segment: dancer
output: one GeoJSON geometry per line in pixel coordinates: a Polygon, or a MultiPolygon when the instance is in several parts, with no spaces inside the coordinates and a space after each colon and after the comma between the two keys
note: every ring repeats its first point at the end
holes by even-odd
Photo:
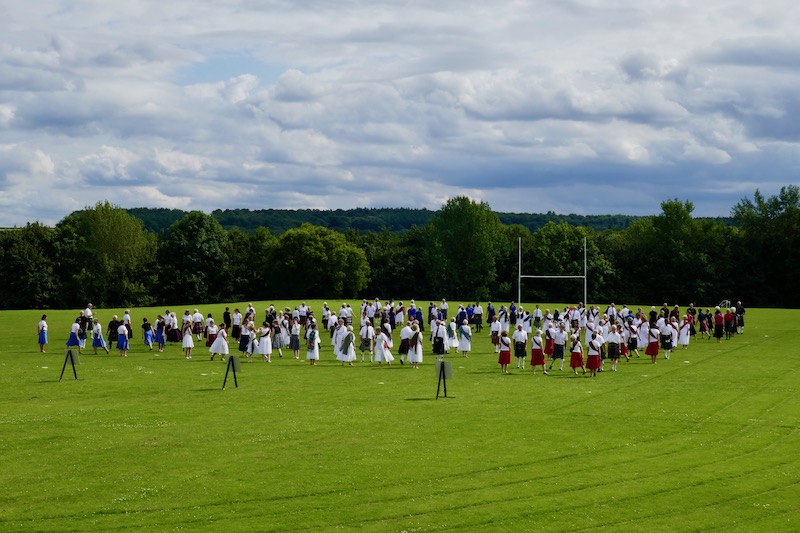
{"type": "Polygon", "coordinates": [[[166,321],[163,315],[158,315],[155,326],[155,342],[158,347],[158,352],[163,353],[166,341],[166,321]]]}
{"type": "Polygon", "coordinates": [[[366,311],[363,315],[362,325],[359,331],[361,359],[363,363],[365,359],[365,352],[369,352],[369,361],[373,362],[374,349],[373,344],[375,336],[375,331],[369,320],[366,316],[366,311]]]}
{"type": "Polygon", "coordinates": [[[272,330],[267,321],[263,321],[261,327],[256,332],[258,340],[257,352],[262,355],[263,362],[271,363],[272,344],[271,333],[272,335],[272,330]]]}
{"type": "Polygon", "coordinates": [[[215,355],[219,354],[222,361],[225,361],[225,356],[229,354],[229,349],[227,331],[227,327],[224,323],[219,326],[218,332],[214,340],[209,349],[211,353],[211,360],[213,360],[215,355]]]}
{"type": "Polygon", "coordinates": [[[571,354],[571,358],[570,365],[573,369],[574,374],[577,375],[577,368],[581,368],[584,375],[586,372],[583,359],[583,350],[579,338],[577,334],[572,334],[570,338],[571,342],[570,352],[571,354]]]}
{"type": "Polygon", "coordinates": [[[532,337],[531,364],[532,373],[535,374],[536,366],[541,366],[544,374],[548,374],[546,366],[546,362],[542,344],[542,329],[537,329],[534,336],[532,337]]]}
{"type": "Polygon", "coordinates": [[[587,357],[586,366],[590,371],[591,377],[595,377],[601,366],[601,347],[600,342],[596,333],[593,333],[587,344],[587,357]]]}
{"type": "Polygon", "coordinates": [[[612,325],[610,328],[607,340],[607,355],[611,362],[611,371],[616,371],[618,362],[619,362],[621,349],[625,345],[619,333],[616,325],[612,325]]]}
{"type": "Polygon", "coordinates": [[[683,320],[679,328],[678,343],[681,347],[681,349],[687,350],[691,336],[692,325],[690,315],[684,315],[683,320]]]}
{"type": "Polygon", "coordinates": [[[458,348],[464,358],[468,357],[468,354],[471,350],[471,336],[472,332],[467,319],[463,319],[462,324],[459,329],[459,343],[458,348]]]}
{"type": "Polygon", "coordinates": [[[118,327],[118,332],[117,347],[120,351],[120,357],[127,357],[127,353],[129,349],[129,330],[126,324],[123,321],[118,327]]]}
{"type": "Polygon", "coordinates": [[[183,323],[181,334],[182,334],[182,346],[184,350],[185,354],[185,359],[192,359],[192,351],[194,347],[193,332],[191,319],[183,323]]]}
{"type": "Polygon", "coordinates": [[[291,323],[289,347],[293,352],[294,359],[299,359],[300,345],[300,327],[299,318],[294,318],[291,323]]]}
{"type": "Polygon", "coordinates": [[[392,341],[391,337],[387,335],[383,329],[380,329],[375,339],[375,356],[374,360],[379,363],[379,366],[382,366],[383,362],[387,362],[387,366],[391,366],[391,363],[394,359],[391,353],[392,341]]]}
{"type": "Polygon", "coordinates": [[[307,343],[307,359],[309,362],[310,366],[316,366],[316,363],[319,359],[319,347],[321,342],[316,322],[312,322],[306,335],[307,343]]]}
{"type": "Polygon", "coordinates": [[[153,347],[154,339],[154,334],[152,326],[146,317],[143,318],[142,331],[144,344],[149,347],[149,351],[152,351],[153,347]]]}
{"type": "Polygon", "coordinates": [[[421,363],[423,359],[422,348],[422,336],[419,331],[419,327],[416,323],[411,326],[412,333],[409,341],[408,360],[412,368],[419,368],[419,363],[421,363]]]}
{"type": "Polygon", "coordinates": [[[511,341],[508,336],[508,332],[504,330],[500,332],[499,341],[498,362],[501,367],[501,374],[508,374],[508,368],[510,364],[511,352],[511,341]]]}
{"type": "Polygon", "coordinates": [[[354,345],[355,341],[355,337],[352,325],[347,325],[343,333],[340,337],[340,342],[339,355],[337,356],[337,360],[341,361],[343,367],[347,362],[347,365],[352,367],[356,358],[355,347],[354,345]]]}
{"type": "Polygon", "coordinates": [[[524,363],[527,353],[527,343],[528,339],[521,319],[516,325],[516,329],[512,337],[514,344],[514,353],[517,363],[517,368],[524,370],[524,363]]]}
{"type": "Polygon", "coordinates": [[[38,341],[40,353],[45,353],[45,347],[48,343],[48,337],[47,333],[48,327],[46,320],[48,315],[43,314],[39,323],[38,324],[38,341]]]}
{"type": "Polygon", "coordinates": [[[92,345],[95,356],[98,352],[98,348],[103,348],[107,355],[110,353],[105,340],[103,337],[103,328],[99,323],[98,319],[93,319],[93,336],[92,345]]]}
{"type": "Polygon", "coordinates": [[[656,362],[659,350],[659,330],[658,326],[653,326],[648,328],[648,342],[645,354],[650,356],[653,364],[656,364],[656,362]]]}
{"type": "Polygon", "coordinates": [[[499,353],[500,349],[500,334],[501,328],[497,316],[493,316],[491,320],[490,326],[490,330],[491,342],[494,347],[495,353],[499,353]]]}

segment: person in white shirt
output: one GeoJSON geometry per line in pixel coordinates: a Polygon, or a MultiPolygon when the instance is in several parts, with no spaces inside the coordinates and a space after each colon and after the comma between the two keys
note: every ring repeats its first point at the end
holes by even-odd
{"type": "Polygon", "coordinates": [[[360,329],[359,334],[360,339],[361,361],[364,362],[365,358],[365,352],[369,352],[369,358],[370,362],[373,362],[373,353],[374,348],[373,341],[375,338],[375,332],[374,328],[365,316],[365,320],[360,329]]]}
{"type": "Polygon", "coordinates": [[[445,299],[442,299],[442,300],[441,304],[439,308],[442,314],[442,318],[443,320],[447,320],[448,316],[448,310],[449,306],[445,299]]]}
{"type": "Polygon", "coordinates": [[[615,372],[620,358],[621,350],[620,350],[623,340],[619,333],[616,325],[611,325],[606,341],[607,345],[607,356],[611,363],[611,371],[615,372]]]}
{"type": "Polygon", "coordinates": [[[401,364],[404,364],[404,358],[408,358],[410,346],[410,340],[413,334],[413,330],[410,323],[406,323],[406,324],[400,331],[399,337],[400,339],[400,344],[398,352],[401,364]]]}
{"type": "Polygon", "coordinates": [[[448,338],[447,327],[439,320],[434,320],[431,325],[431,332],[432,352],[437,356],[437,361],[441,360],[450,347],[450,342],[448,338]]]}
{"type": "Polygon", "coordinates": [[[40,353],[45,353],[45,347],[48,343],[48,334],[47,336],[48,326],[46,320],[48,315],[42,315],[41,319],[38,325],[38,340],[40,351],[40,353]]]}
{"type": "Polygon", "coordinates": [[[494,316],[490,325],[490,332],[491,342],[494,347],[495,353],[499,353],[500,349],[500,340],[501,328],[500,323],[497,316],[494,316]]]}
{"type": "Polygon", "coordinates": [[[380,367],[385,361],[389,367],[394,359],[391,353],[392,342],[391,338],[386,334],[384,330],[380,329],[375,339],[375,362],[378,362],[380,367]]]}
{"type": "Polygon", "coordinates": [[[419,368],[419,364],[423,361],[423,354],[422,350],[423,346],[423,340],[417,324],[413,324],[411,327],[412,333],[409,342],[408,360],[412,368],[419,368]]]}
{"type": "Polygon", "coordinates": [[[524,330],[523,326],[520,322],[512,337],[512,340],[514,344],[514,353],[517,360],[517,368],[524,370],[524,362],[527,355],[527,344],[528,338],[527,334],[524,330]]]}
{"type": "Polygon", "coordinates": [[[203,316],[198,309],[195,309],[192,318],[193,328],[193,332],[197,337],[198,341],[202,340],[202,335],[204,331],[204,320],[203,316]]]}
{"type": "Polygon", "coordinates": [[[480,303],[481,302],[476,302],[473,312],[473,318],[476,328],[476,332],[478,333],[482,331],[483,319],[483,308],[480,303]]]}
{"type": "Polygon", "coordinates": [[[532,314],[533,320],[533,325],[536,329],[540,329],[542,327],[543,313],[540,307],[537,303],[534,310],[532,314]]]}
{"type": "Polygon", "coordinates": [[[560,359],[560,365],[559,370],[563,372],[563,366],[568,335],[565,328],[565,324],[561,322],[558,329],[551,328],[550,333],[551,337],[553,340],[553,353],[551,362],[548,369],[551,369],[556,359],[560,359]]]}

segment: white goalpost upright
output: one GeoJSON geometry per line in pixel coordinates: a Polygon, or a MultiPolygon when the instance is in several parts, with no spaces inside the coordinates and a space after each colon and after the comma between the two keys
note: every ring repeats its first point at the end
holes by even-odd
{"type": "Polygon", "coordinates": [[[523,278],[546,279],[583,279],[584,283],[584,296],[583,301],[584,305],[587,305],[588,293],[588,287],[587,282],[588,278],[587,273],[587,238],[584,237],[583,249],[584,253],[584,271],[583,275],[522,275],[522,257],[521,238],[518,239],[519,261],[519,266],[518,270],[519,274],[518,281],[518,296],[517,303],[521,302],[521,284],[523,278]]]}

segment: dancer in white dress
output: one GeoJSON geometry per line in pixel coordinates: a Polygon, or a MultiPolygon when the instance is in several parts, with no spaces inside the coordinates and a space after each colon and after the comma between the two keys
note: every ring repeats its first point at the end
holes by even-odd
{"type": "Polygon", "coordinates": [[[215,339],[208,350],[211,352],[211,359],[213,360],[215,355],[219,354],[222,360],[225,360],[225,356],[229,354],[229,347],[227,337],[227,329],[224,323],[219,326],[219,330],[215,339]]]}
{"type": "Polygon", "coordinates": [[[183,323],[182,334],[183,334],[182,345],[185,351],[185,359],[192,359],[192,352],[194,345],[192,329],[192,322],[191,321],[183,323]]]}
{"type": "Polygon", "coordinates": [[[336,359],[342,362],[342,367],[346,362],[349,366],[353,366],[353,361],[356,361],[355,338],[352,325],[348,325],[342,334],[340,334],[340,339],[339,354],[336,359]]]}
{"type": "Polygon", "coordinates": [[[262,323],[262,327],[257,330],[256,335],[257,333],[258,343],[257,352],[262,355],[263,360],[266,362],[271,362],[272,344],[271,333],[272,335],[272,329],[266,321],[262,323]]]}
{"type": "Polygon", "coordinates": [[[467,320],[466,319],[462,321],[462,324],[459,328],[458,333],[459,339],[458,346],[458,350],[462,352],[462,357],[467,357],[470,350],[471,352],[471,338],[472,332],[467,320]]]}
{"type": "Polygon", "coordinates": [[[309,327],[306,337],[307,341],[307,359],[311,366],[315,366],[317,361],[319,360],[319,347],[321,342],[316,322],[312,322],[309,327]]]}
{"type": "Polygon", "coordinates": [[[379,366],[382,366],[383,362],[386,362],[388,366],[391,366],[391,362],[395,359],[391,353],[392,340],[383,329],[380,329],[375,339],[375,361],[379,363],[379,366]]]}
{"type": "Polygon", "coordinates": [[[412,367],[413,368],[418,368],[423,359],[422,348],[422,337],[417,324],[413,324],[411,328],[412,330],[412,334],[409,340],[408,360],[412,367]]]}

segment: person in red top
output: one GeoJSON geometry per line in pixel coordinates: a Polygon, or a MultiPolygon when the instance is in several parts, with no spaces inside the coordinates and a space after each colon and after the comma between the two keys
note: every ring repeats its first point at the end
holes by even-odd
{"type": "Polygon", "coordinates": [[[730,340],[735,331],[735,316],[731,308],[728,308],[724,316],[724,327],[726,340],[730,340]]]}
{"type": "Polygon", "coordinates": [[[717,340],[718,343],[720,343],[723,335],[724,327],[724,317],[718,305],[713,316],[714,324],[714,336],[717,340]]]}

